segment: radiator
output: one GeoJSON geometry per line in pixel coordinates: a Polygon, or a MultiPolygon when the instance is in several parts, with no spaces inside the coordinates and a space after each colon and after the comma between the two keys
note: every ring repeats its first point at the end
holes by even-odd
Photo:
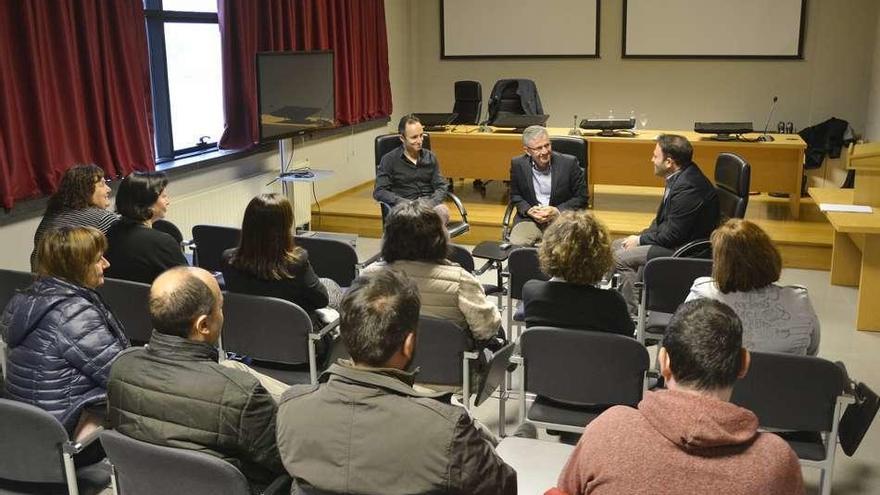
{"type": "MultiPolygon", "coordinates": [[[[277,181],[270,185],[266,186],[276,175],[276,173],[259,174],[229,182],[225,182],[215,187],[203,188],[193,193],[172,196],[172,202],[167,219],[177,225],[186,238],[190,238],[192,226],[200,224],[208,224],[240,227],[246,206],[253,197],[259,194],[269,192],[282,193],[281,183],[277,181]]],[[[296,224],[300,226],[311,222],[311,204],[312,192],[310,183],[288,182],[288,197],[294,207],[296,224]]]]}

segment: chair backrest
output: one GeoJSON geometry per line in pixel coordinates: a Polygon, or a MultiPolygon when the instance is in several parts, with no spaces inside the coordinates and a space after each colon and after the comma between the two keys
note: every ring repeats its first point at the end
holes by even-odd
{"type": "Polygon", "coordinates": [[[211,272],[216,272],[221,271],[221,260],[223,251],[238,246],[241,234],[240,228],[214,225],[195,225],[192,229],[193,240],[196,244],[195,252],[199,267],[203,268],[211,272]]]}
{"type": "Polygon", "coordinates": [[[0,313],[4,309],[16,292],[16,291],[24,289],[30,286],[36,279],[36,275],[32,273],[14,270],[0,269],[0,313]]]}
{"type": "Polygon", "coordinates": [[[447,259],[459,265],[467,271],[472,273],[475,269],[475,262],[473,256],[467,249],[462,246],[454,244],[449,244],[449,254],[447,255],[447,259]]]}
{"type": "Polygon", "coordinates": [[[462,368],[463,354],[474,346],[472,340],[467,331],[451,321],[427,316],[420,316],[416,342],[416,348],[409,369],[419,368],[419,372],[416,378],[417,382],[441,385],[455,385],[460,386],[463,382],[462,368]]]}
{"type": "Polygon", "coordinates": [[[180,245],[183,241],[183,234],[176,225],[169,221],[164,219],[161,219],[153,222],[152,227],[157,230],[165,233],[171,236],[180,245]]]}
{"type": "MultiPolygon", "coordinates": [[[[378,170],[379,164],[383,156],[396,148],[401,146],[400,135],[396,133],[377,136],[374,141],[375,163],[376,170],[378,170]]],[[[430,142],[430,134],[425,134],[422,146],[425,149],[431,149],[430,142]]]]}
{"type": "Polygon", "coordinates": [[[482,107],[482,90],[480,82],[476,81],[455,81],[454,88],[455,102],[452,112],[458,115],[453,121],[452,124],[475,124],[479,123],[482,107]]]}
{"type": "Polygon", "coordinates": [[[307,313],[299,306],[291,302],[275,298],[227,292],[224,295],[224,313],[225,321],[222,332],[222,345],[224,350],[247,356],[261,361],[284,364],[300,364],[309,362],[308,337],[312,330],[312,323],[307,313]]]}
{"type": "Polygon", "coordinates": [[[521,335],[521,352],[525,365],[525,390],[555,401],[576,405],[637,405],[642,397],[645,373],[650,365],[649,355],[644,345],[632,338],[610,333],[550,327],[532,327],[521,335]]]}
{"type": "Polygon", "coordinates": [[[149,312],[149,299],[150,285],[143,283],[119,279],[105,278],[104,285],[96,289],[112,312],[122,324],[126,335],[133,344],[142,345],[148,342],[152,333],[152,324],[149,312]]]}
{"type": "Polygon", "coordinates": [[[510,296],[514,299],[522,299],[522,288],[526,282],[533,279],[544,280],[549,280],[550,277],[543,273],[540,268],[537,248],[531,247],[522,247],[514,249],[510,252],[508,260],[509,282],[509,290],[510,296]]]}
{"type": "Polygon", "coordinates": [[[296,236],[295,243],[307,251],[309,255],[309,260],[315,272],[318,276],[332,279],[342,287],[348,287],[356,277],[358,261],[357,252],[349,243],[334,239],[329,239],[316,237],[296,236]]]}
{"type": "Polygon", "coordinates": [[[586,174],[587,162],[587,141],[581,137],[575,136],[551,136],[550,139],[553,151],[574,156],[578,161],[580,167],[586,174]]]}
{"type": "Polygon", "coordinates": [[[846,382],[843,370],[836,364],[818,357],[773,353],[751,352],[751,367],[746,376],[735,384],[731,401],[754,412],[758,417],[761,427],[816,432],[831,431],[837,397],[843,393],[846,382]]]}
{"type": "Polygon", "coordinates": [[[660,257],[649,260],[645,266],[643,274],[645,306],[647,311],[657,311],[667,313],[674,313],[680,304],[684,302],[695,279],[704,276],[711,276],[712,268],[712,260],[689,258],[660,257]]]}
{"type": "Polygon", "coordinates": [[[118,493],[122,495],[146,495],[166,493],[186,493],[192,495],[250,495],[249,483],[241,472],[231,464],[217,457],[202,452],[156,445],[134,439],[112,430],[104,430],[100,437],[103,446],[114,469],[118,493]]]}
{"type": "Polygon", "coordinates": [[[673,257],[690,258],[698,258],[710,260],[712,259],[712,247],[710,239],[703,239],[701,240],[692,241],[676,250],[671,256],[673,257]]]}
{"type": "Polygon", "coordinates": [[[518,85],[518,81],[514,80],[509,80],[501,89],[497,109],[498,112],[506,112],[516,114],[525,114],[522,103],[521,98],[517,93],[518,85]]]}
{"type": "Polygon", "coordinates": [[[35,483],[66,483],[66,478],[62,458],[62,445],[68,442],[68,435],[62,425],[49,413],[35,406],[6,399],[0,399],[0,478],[15,481],[35,483]]]}
{"type": "Polygon", "coordinates": [[[716,160],[715,173],[715,184],[719,200],[721,215],[726,218],[744,218],[749,199],[750,177],[750,165],[741,157],[732,153],[720,153],[716,160]]]}

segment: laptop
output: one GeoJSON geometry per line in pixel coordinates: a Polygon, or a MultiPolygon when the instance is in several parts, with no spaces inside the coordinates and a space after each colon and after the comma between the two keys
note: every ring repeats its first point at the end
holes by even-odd
{"type": "Polygon", "coordinates": [[[420,120],[426,131],[442,131],[458,117],[458,113],[414,113],[413,115],[417,117],[420,120]]]}
{"type": "Polygon", "coordinates": [[[514,128],[518,133],[526,128],[533,125],[539,125],[544,126],[549,118],[548,114],[530,115],[515,114],[506,112],[498,112],[494,121],[488,124],[494,127],[509,128],[514,128]]]}

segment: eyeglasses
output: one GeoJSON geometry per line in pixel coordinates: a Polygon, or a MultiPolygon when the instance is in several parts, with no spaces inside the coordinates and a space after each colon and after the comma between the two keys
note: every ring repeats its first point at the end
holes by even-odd
{"type": "Polygon", "coordinates": [[[539,152],[545,150],[550,150],[551,148],[551,144],[552,143],[548,142],[546,144],[539,146],[536,147],[526,146],[527,149],[533,152],[539,152]]]}

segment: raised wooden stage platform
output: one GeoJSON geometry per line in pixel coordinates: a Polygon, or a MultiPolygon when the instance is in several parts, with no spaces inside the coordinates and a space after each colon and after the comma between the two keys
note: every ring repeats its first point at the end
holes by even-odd
{"type": "MultiPolygon", "coordinates": [[[[830,266],[833,229],[810,198],[803,198],[800,204],[800,220],[790,219],[790,200],[761,194],[750,197],[746,218],[755,222],[765,229],[780,249],[785,267],[828,270],[830,266]]],[[[615,237],[626,236],[640,231],[651,223],[664,190],[658,187],[618,186],[596,184],[593,213],[605,223],[615,237]]],[[[312,228],[316,230],[352,233],[368,237],[381,238],[381,219],[379,206],[372,198],[373,181],[371,181],[323,200],[312,208],[312,228]]],[[[454,181],[455,191],[467,208],[471,229],[468,234],[456,238],[456,242],[462,244],[475,244],[481,241],[500,239],[502,217],[507,203],[508,190],[502,181],[491,181],[482,195],[469,179],[454,181]]],[[[449,203],[450,211],[455,212],[454,204],[449,203]]]]}

